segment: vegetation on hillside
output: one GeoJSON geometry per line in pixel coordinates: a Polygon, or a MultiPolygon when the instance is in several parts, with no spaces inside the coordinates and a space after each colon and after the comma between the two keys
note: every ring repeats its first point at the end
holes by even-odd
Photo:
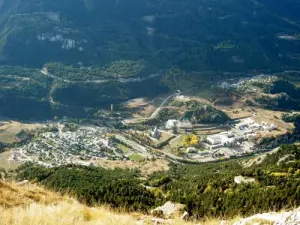
{"type": "MultiPolygon", "coordinates": [[[[299,69],[298,43],[300,30],[297,24],[299,20],[299,6],[293,1],[283,1],[259,0],[255,2],[244,0],[207,1],[185,0],[155,2],[151,0],[128,0],[118,1],[104,0],[100,2],[93,0],[64,0],[64,5],[58,0],[29,0],[25,1],[12,0],[4,1],[0,8],[0,64],[17,66],[9,68],[0,68],[0,80],[1,84],[0,107],[1,116],[7,116],[24,120],[43,120],[59,116],[85,117],[89,114],[82,107],[99,108],[137,97],[150,97],[172,90],[184,90],[195,86],[207,88],[207,84],[214,84],[226,79],[239,77],[255,73],[299,69]],[[45,65],[58,79],[48,76],[43,76],[35,69],[26,69],[26,67],[41,69],[45,65]],[[125,83],[124,79],[150,76],[154,79],[133,83],[125,83]],[[121,79],[122,82],[92,83],[84,82],[104,79],[121,79]]],[[[299,102],[289,93],[290,99],[260,99],[261,105],[267,105],[267,101],[271,101],[270,108],[299,108],[299,102]]],[[[290,73],[282,78],[297,78],[298,74],[290,73]]]]}
{"type": "MultiPolygon", "coordinates": [[[[284,79],[280,78],[282,79],[277,79],[271,84],[263,86],[264,91],[267,95],[261,95],[255,98],[255,101],[260,104],[266,108],[274,110],[296,110],[300,109],[300,88],[288,80],[284,79]]],[[[285,73],[283,76],[286,77],[285,73]]],[[[290,80],[293,81],[293,78],[290,80]]]]}
{"type": "Polygon", "coordinates": [[[185,71],[235,71],[262,70],[277,70],[300,67],[297,52],[297,42],[300,31],[297,22],[299,18],[299,7],[294,1],[283,1],[259,0],[255,3],[244,0],[209,1],[181,0],[174,2],[164,1],[159,3],[149,0],[142,0],[138,2],[131,0],[125,0],[121,2],[106,0],[100,2],[93,0],[86,1],[78,0],[66,0],[63,6],[59,0],[48,1],[44,0],[36,1],[32,0],[24,1],[11,0],[5,1],[0,10],[0,56],[2,62],[16,65],[40,67],[47,62],[61,62],[75,65],[79,63],[92,65],[100,62],[109,63],[121,60],[143,60],[158,68],[165,68],[174,65],[185,71]]]}
{"type": "Polygon", "coordinates": [[[137,177],[137,173],[119,169],[111,170],[106,170],[102,168],[77,166],[66,166],[49,169],[40,166],[30,165],[25,165],[18,169],[18,179],[25,179],[34,180],[43,184],[47,187],[63,193],[71,193],[81,201],[89,205],[102,204],[109,204],[110,206],[129,211],[146,211],[160,202],[160,199],[155,199],[154,195],[144,187],[140,185],[140,181],[137,177]]]}
{"type": "Polygon", "coordinates": [[[194,123],[224,123],[228,121],[229,117],[223,112],[217,109],[210,105],[201,103],[195,100],[191,100],[189,101],[175,101],[170,105],[180,108],[180,109],[185,111],[183,118],[188,119],[194,123]]]}
{"type": "Polygon", "coordinates": [[[134,77],[141,77],[150,75],[153,72],[155,72],[155,70],[141,61],[125,60],[118,60],[120,61],[115,61],[105,65],[98,65],[96,64],[92,66],[86,67],[80,66],[66,65],[58,62],[54,63],[46,63],[43,67],[47,68],[48,72],[62,79],[72,81],[84,81],[103,80],[115,78],[122,78],[124,79],[134,77]]]}
{"type": "Polygon", "coordinates": [[[300,147],[293,145],[284,145],[276,152],[268,155],[262,163],[245,169],[239,160],[197,165],[173,166],[169,171],[155,173],[145,181],[149,185],[155,184],[156,190],[148,190],[141,185],[145,182],[138,179],[138,173],[121,170],[106,170],[101,168],[74,166],[67,166],[49,169],[32,165],[27,165],[18,170],[18,179],[24,179],[35,180],[56,191],[71,193],[80,200],[89,204],[105,203],[114,207],[146,211],[168,200],[185,204],[187,210],[193,218],[212,217],[233,217],[237,215],[248,215],[264,211],[295,207],[300,204],[300,185],[299,181],[300,171],[300,147]],[[255,178],[255,182],[238,184],[234,183],[234,177],[240,175],[255,178]]]}
{"type": "Polygon", "coordinates": [[[132,224],[132,225],[136,224],[137,218],[132,215],[121,212],[114,212],[108,207],[103,206],[95,207],[89,207],[83,204],[78,203],[77,201],[67,196],[62,196],[60,195],[33,184],[28,184],[20,185],[14,182],[6,182],[0,181],[0,224],[7,225],[42,225],[40,224],[49,225],[87,225],[85,224],[94,225],[118,225],[122,224],[127,225],[132,224]]]}
{"type": "Polygon", "coordinates": [[[273,210],[279,210],[283,208],[290,208],[299,206],[300,202],[300,183],[299,179],[300,173],[300,148],[292,145],[286,145],[281,147],[279,151],[268,155],[263,163],[259,165],[254,165],[249,168],[245,168],[237,161],[233,161],[190,166],[180,166],[171,168],[169,172],[158,173],[152,176],[152,180],[156,180],[167,176],[168,178],[164,184],[160,184],[160,187],[170,200],[186,204],[186,208],[191,215],[197,218],[205,216],[222,217],[232,217],[236,215],[248,215],[264,211],[273,210]],[[238,184],[234,183],[234,177],[240,175],[255,178],[256,182],[247,184],[238,184]],[[283,158],[288,155],[288,158],[283,158]]]}

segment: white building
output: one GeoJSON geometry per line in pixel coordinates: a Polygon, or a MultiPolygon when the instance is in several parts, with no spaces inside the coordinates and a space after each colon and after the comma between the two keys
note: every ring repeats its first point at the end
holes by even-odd
{"type": "Polygon", "coordinates": [[[207,137],[207,141],[212,145],[216,145],[221,144],[221,139],[220,135],[212,135],[207,137]]]}
{"type": "Polygon", "coordinates": [[[179,120],[168,120],[165,125],[165,128],[169,130],[170,129],[174,129],[172,128],[177,127],[179,122],[177,121],[179,120]]]}
{"type": "Polygon", "coordinates": [[[188,147],[186,150],[187,153],[196,153],[199,151],[194,147],[188,147]]]}
{"type": "Polygon", "coordinates": [[[230,132],[223,132],[223,133],[212,135],[207,137],[207,140],[210,145],[210,149],[215,149],[224,146],[228,146],[234,144],[236,142],[236,138],[234,134],[230,132]]]}
{"type": "Polygon", "coordinates": [[[151,137],[155,139],[159,139],[161,134],[157,127],[155,127],[152,131],[151,133],[151,137]]]}
{"type": "Polygon", "coordinates": [[[188,101],[189,99],[189,98],[183,95],[177,95],[175,98],[175,100],[180,101],[188,101]]]}

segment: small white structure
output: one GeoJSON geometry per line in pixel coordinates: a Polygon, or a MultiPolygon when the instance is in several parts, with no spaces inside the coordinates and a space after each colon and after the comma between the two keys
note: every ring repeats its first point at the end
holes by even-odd
{"type": "Polygon", "coordinates": [[[234,177],[234,181],[236,184],[247,183],[251,183],[255,182],[255,178],[246,177],[240,176],[236,176],[234,177]]]}
{"type": "Polygon", "coordinates": [[[175,128],[173,127],[177,127],[179,122],[178,120],[168,120],[165,125],[165,128],[169,130],[175,128]]]}
{"type": "Polygon", "coordinates": [[[243,121],[249,125],[251,125],[255,123],[255,121],[251,118],[247,118],[243,121]]]}
{"type": "Polygon", "coordinates": [[[278,129],[277,128],[277,126],[275,124],[271,124],[269,128],[270,131],[278,129]]]}
{"type": "Polygon", "coordinates": [[[159,139],[161,134],[157,127],[155,127],[152,131],[151,133],[151,137],[155,139],[159,139]]]}
{"type": "Polygon", "coordinates": [[[194,147],[188,147],[186,150],[187,153],[196,153],[199,151],[194,147]]]}
{"type": "Polygon", "coordinates": [[[177,95],[175,98],[175,100],[180,101],[188,101],[189,99],[189,98],[183,95],[177,95]]]}
{"type": "Polygon", "coordinates": [[[249,127],[249,124],[248,124],[244,122],[242,123],[237,124],[237,128],[240,130],[242,130],[249,127]]]}

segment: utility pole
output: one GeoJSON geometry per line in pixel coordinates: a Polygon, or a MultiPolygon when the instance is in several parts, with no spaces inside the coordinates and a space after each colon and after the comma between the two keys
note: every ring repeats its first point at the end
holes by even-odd
{"type": "Polygon", "coordinates": [[[112,103],[111,105],[111,114],[113,114],[114,109],[114,105],[112,103]]]}

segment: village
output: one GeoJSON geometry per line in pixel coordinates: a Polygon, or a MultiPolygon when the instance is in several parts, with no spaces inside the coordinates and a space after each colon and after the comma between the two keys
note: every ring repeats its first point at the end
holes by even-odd
{"type": "MultiPolygon", "coordinates": [[[[95,120],[90,123],[78,123],[70,121],[66,118],[41,124],[37,126],[30,141],[22,145],[13,148],[9,160],[21,163],[28,162],[33,162],[50,167],[69,164],[92,165],[97,165],[99,160],[118,161],[128,161],[141,162],[149,160],[162,159],[177,163],[183,163],[188,162],[197,163],[215,161],[255,154],[263,149],[257,145],[257,139],[279,135],[283,135],[293,129],[293,125],[282,121],[282,113],[255,107],[245,107],[245,105],[233,108],[216,106],[209,100],[191,95],[190,90],[184,91],[177,91],[161,98],[156,98],[149,102],[139,99],[128,102],[129,108],[125,108],[124,112],[115,112],[112,104],[108,111],[99,111],[95,120]]],[[[221,88],[226,89],[231,87],[238,88],[243,88],[247,85],[248,90],[253,90],[252,83],[261,82],[268,84],[273,81],[274,77],[262,75],[235,82],[218,84],[221,88]]],[[[20,129],[16,135],[20,137],[25,135],[24,129],[20,129]]]]}
{"type": "MultiPolygon", "coordinates": [[[[115,154],[113,149],[109,147],[109,144],[105,137],[105,133],[102,129],[90,127],[81,127],[72,131],[64,131],[64,125],[58,123],[55,127],[54,123],[45,125],[37,131],[34,138],[27,144],[18,148],[15,148],[11,157],[12,160],[21,161],[30,161],[49,166],[75,163],[76,164],[88,165],[87,161],[101,157],[108,157],[115,154]]],[[[120,156],[116,152],[116,157],[120,156]]]]}

